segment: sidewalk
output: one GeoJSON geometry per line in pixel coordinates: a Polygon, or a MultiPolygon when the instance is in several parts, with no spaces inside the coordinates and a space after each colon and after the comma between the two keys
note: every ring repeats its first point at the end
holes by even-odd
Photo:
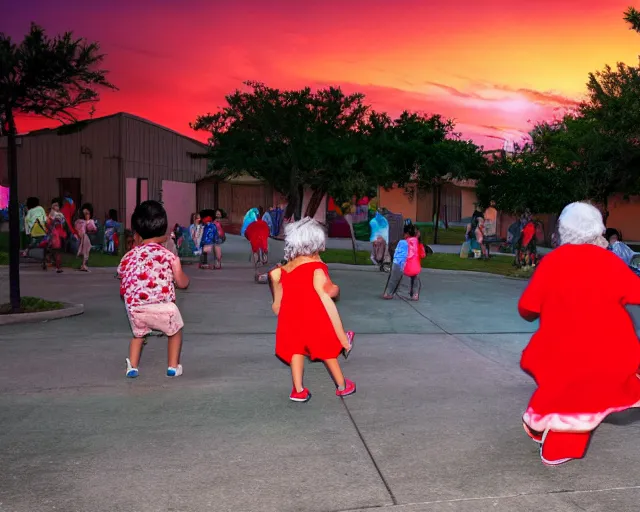
{"type": "Polygon", "coordinates": [[[166,378],[166,338],[149,338],[136,381],[124,379],[124,360],[131,335],[113,272],[24,272],[23,294],[85,303],[84,316],[47,323],[0,328],[0,455],[0,510],[11,512],[206,512],[515,512],[632,511],[640,499],[639,423],[624,426],[605,423],[597,430],[586,459],[551,469],[541,465],[537,446],[523,433],[520,418],[535,385],[519,368],[519,356],[536,326],[519,319],[516,304],[526,282],[486,276],[440,272],[425,272],[421,302],[380,299],[386,274],[338,266],[330,272],[343,291],[338,306],[345,325],[358,333],[353,355],[342,365],[346,375],[357,383],[357,394],[342,400],[335,397],[335,389],[322,364],[307,364],[305,382],[314,395],[307,405],[289,402],[290,371],[274,357],[275,318],[272,314],[268,286],[254,283],[247,244],[236,236],[225,245],[226,268],[220,271],[199,271],[193,266],[185,267],[192,280],[190,288],[177,294],[184,321],[183,377],[166,378]]]}

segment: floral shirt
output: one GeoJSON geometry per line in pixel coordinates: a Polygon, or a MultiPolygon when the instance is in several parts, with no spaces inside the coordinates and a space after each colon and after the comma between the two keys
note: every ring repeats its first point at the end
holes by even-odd
{"type": "Polygon", "coordinates": [[[125,304],[128,310],[137,306],[172,302],[176,300],[172,266],[176,256],[160,244],[153,243],[136,246],[123,257],[117,270],[118,276],[121,280],[120,294],[124,298],[125,304]]]}

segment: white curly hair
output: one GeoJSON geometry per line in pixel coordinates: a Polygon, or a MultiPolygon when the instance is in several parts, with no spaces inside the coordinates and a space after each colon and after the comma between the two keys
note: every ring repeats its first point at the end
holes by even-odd
{"type": "Polygon", "coordinates": [[[308,216],[298,221],[287,225],[285,229],[285,238],[284,257],[288,262],[300,256],[311,256],[316,254],[325,250],[326,242],[326,236],[324,228],[316,221],[308,216]]]}
{"type": "Polygon", "coordinates": [[[566,206],[563,210],[558,221],[558,232],[561,245],[570,244],[576,245],[583,244],[589,244],[601,246],[606,248],[608,244],[604,238],[605,227],[603,221],[601,212],[597,208],[590,204],[582,202],[575,202],[566,206]]]}

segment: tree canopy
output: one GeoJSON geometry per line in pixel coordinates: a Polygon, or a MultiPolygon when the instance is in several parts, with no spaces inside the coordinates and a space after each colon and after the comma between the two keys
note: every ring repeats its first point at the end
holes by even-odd
{"type": "Polygon", "coordinates": [[[288,198],[288,215],[293,214],[301,205],[301,187],[308,186],[321,197],[328,192],[338,199],[367,192],[370,184],[366,174],[369,168],[358,161],[364,155],[358,128],[365,124],[368,108],[363,102],[364,96],[360,94],[346,94],[338,88],[331,87],[314,91],[309,88],[291,91],[275,89],[258,82],[245,82],[251,90],[247,92],[237,91],[226,97],[227,105],[216,113],[199,116],[192,125],[193,129],[210,131],[210,153],[211,171],[222,178],[245,173],[264,180],[288,198]]]}
{"type": "MultiPolygon", "coordinates": [[[[587,97],[574,111],[566,113],[560,120],[538,123],[531,133],[531,145],[524,151],[516,151],[512,158],[497,161],[489,172],[480,180],[479,186],[484,204],[489,200],[489,190],[501,209],[515,212],[527,206],[531,211],[558,213],[567,202],[579,200],[592,200],[602,206],[606,222],[609,198],[618,193],[627,196],[640,193],[640,69],[619,62],[615,67],[609,66],[588,75],[587,97]],[[531,183],[530,192],[516,200],[517,194],[512,191],[519,183],[531,183]]],[[[624,18],[636,32],[640,32],[640,13],[630,7],[624,14],[624,18]]]]}
{"type": "Polygon", "coordinates": [[[437,115],[428,116],[405,111],[395,120],[385,113],[372,110],[365,102],[362,94],[345,94],[338,88],[331,87],[314,91],[309,88],[291,91],[281,91],[257,82],[247,82],[250,91],[238,91],[226,97],[227,105],[216,113],[199,116],[191,127],[211,132],[209,157],[212,172],[222,178],[245,173],[268,182],[288,198],[288,217],[298,210],[302,186],[311,188],[313,195],[305,214],[313,216],[324,194],[328,194],[338,201],[348,201],[353,197],[374,193],[378,184],[386,187],[416,183],[423,188],[430,188],[448,178],[465,176],[485,163],[478,148],[470,142],[460,140],[452,122],[437,115]]]}
{"type": "Polygon", "coordinates": [[[99,88],[116,89],[106,78],[107,72],[99,67],[105,57],[99,51],[99,45],[81,38],[75,38],[70,31],[50,39],[41,27],[32,24],[29,32],[19,44],[3,33],[0,33],[0,112],[1,134],[8,137],[8,149],[7,153],[10,182],[10,205],[9,209],[10,229],[10,293],[12,308],[18,311],[20,307],[19,263],[19,244],[16,137],[17,133],[16,114],[30,114],[46,117],[65,123],[76,121],[78,107],[99,101],[99,88]]]}

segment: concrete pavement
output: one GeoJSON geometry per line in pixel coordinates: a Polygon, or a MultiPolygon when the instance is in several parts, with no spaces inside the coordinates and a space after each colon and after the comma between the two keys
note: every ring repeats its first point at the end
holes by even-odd
{"type": "Polygon", "coordinates": [[[225,268],[221,271],[201,271],[189,266],[193,284],[178,297],[185,321],[184,376],[173,380],[166,378],[166,339],[150,338],[136,380],[124,379],[124,365],[130,333],[112,270],[97,269],[89,275],[70,271],[60,275],[29,269],[23,273],[23,293],[84,303],[85,315],[49,323],[0,327],[0,512],[81,511],[195,511],[322,512],[382,510],[386,512],[627,511],[635,509],[640,495],[640,455],[637,448],[640,425],[604,424],[595,435],[587,459],[555,468],[542,467],[535,445],[522,432],[520,416],[534,385],[518,368],[519,354],[535,326],[518,319],[515,303],[526,283],[501,277],[424,271],[422,300],[418,303],[379,300],[386,276],[370,267],[335,266],[331,275],[342,288],[340,311],[347,327],[359,333],[355,352],[343,366],[346,374],[358,383],[357,395],[337,400],[327,373],[319,363],[307,366],[306,383],[314,395],[308,404],[289,403],[290,372],[273,355],[275,321],[270,310],[268,286],[254,284],[246,246],[237,239],[225,244],[225,268]]]}

